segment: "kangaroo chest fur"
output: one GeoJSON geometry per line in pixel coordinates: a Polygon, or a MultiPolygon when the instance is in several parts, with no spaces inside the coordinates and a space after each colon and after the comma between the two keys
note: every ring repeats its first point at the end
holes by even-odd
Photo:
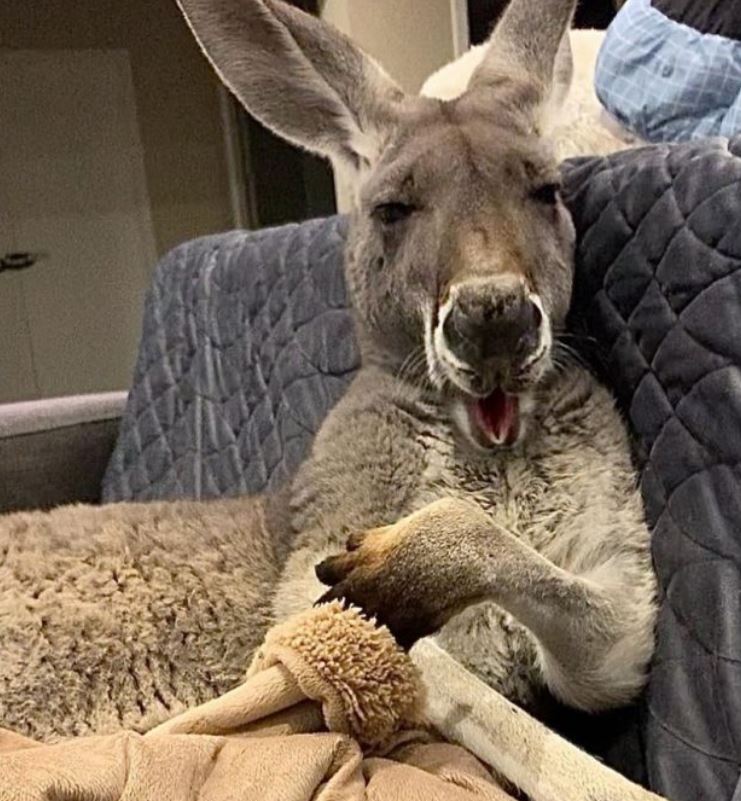
{"type": "MultiPolygon", "coordinates": [[[[274,604],[280,617],[314,602],[323,590],[313,575],[313,565],[342,546],[342,533],[305,534],[313,518],[328,520],[326,513],[316,510],[318,486],[333,476],[340,482],[349,473],[359,485],[366,479],[388,487],[379,497],[357,496],[372,519],[362,521],[366,528],[387,524],[441,498],[454,497],[476,502],[496,522],[563,569],[584,574],[608,562],[611,554],[625,547],[645,548],[645,535],[626,435],[609,393],[583,371],[575,369],[558,380],[535,415],[525,441],[514,449],[479,453],[463,446],[447,414],[402,415],[395,427],[393,414],[383,413],[381,397],[358,411],[350,398],[347,410],[339,407],[330,426],[330,436],[320,446],[297,485],[299,532],[296,551],[289,561],[274,604]],[[374,455],[366,453],[355,437],[343,443],[341,420],[359,438],[363,416],[378,417],[369,428],[377,438],[385,425],[386,431],[371,448],[379,449],[374,455]],[[399,450],[408,454],[408,463],[397,464],[392,453],[399,450]],[[392,451],[383,453],[383,443],[392,451]]],[[[536,643],[527,630],[493,603],[482,603],[457,615],[436,635],[440,644],[474,673],[509,697],[525,705],[533,704],[539,688],[536,643]]],[[[346,513],[353,527],[359,519],[352,506],[352,488],[348,484],[346,513]]]]}
{"type": "MultiPolygon", "coordinates": [[[[417,494],[410,505],[414,510],[443,497],[456,497],[475,502],[489,514],[493,520],[562,568],[571,571],[582,567],[595,547],[610,548],[610,542],[595,542],[610,531],[599,507],[608,508],[614,504],[604,495],[610,491],[609,467],[587,441],[560,427],[544,431],[541,420],[540,429],[522,448],[483,455],[462,454],[449,427],[440,424],[436,431],[421,435],[420,440],[428,456],[428,464],[417,494]],[[570,433],[571,441],[563,441],[570,433]]],[[[535,641],[524,627],[493,603],[482,603],[457,615],[436,635],[440,644],[480,678],[509,697],[529,706],[537,703],[534,694],[538,688],[535,641]]],[[[586,413],[583,422],[594,416],[586,413]]]]}

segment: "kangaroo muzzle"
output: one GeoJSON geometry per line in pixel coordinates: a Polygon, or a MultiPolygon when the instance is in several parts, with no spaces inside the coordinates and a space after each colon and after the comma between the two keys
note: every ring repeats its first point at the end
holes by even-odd
{"type": "Polygon", "coordinates": [[[468,373],[470,388],[474,394],[484,395],[517,379],[519,371],[539,348],[543,315],[539,306],[528,293],[523,283],[504,282],[495,278],[485,282],[478,280],[455,285],[452,289],[442,322],[442,343],[453,358],[453,363],[468,373]]]}
{"type": "Polygon", "coordinates": [[[521,396],[534,382],[534,366],[547,355],[550,341],[550,327],[540,299],[532,293],[520,277],[508,274],[484,278],[474,278],[452,285],[447,301],[440,309],[435,340],[436,353],[450,382],[463,392],[468,429],[477,443],[483,447],[514,444],[522,433],[521,414],[521,396]]]}

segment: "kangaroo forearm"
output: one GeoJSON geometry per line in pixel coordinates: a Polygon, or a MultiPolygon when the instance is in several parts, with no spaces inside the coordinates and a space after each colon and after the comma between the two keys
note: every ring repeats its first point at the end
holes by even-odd
{"type": "Polygon", "coordinates": [[[608,646],[619,628],[614,604],[599,586],[561,569],[507,532],[498,529],[493,546],[485,551],[484,567],[486,574],[487,597],[505,609],[531,631],[547,650],[556,650],[563,658],[572,653],[576,659],[583,657],[586,644],[608,646]]]}
{"type": "Polygon", "coordinates": [[[449,497],[430,504],[392,525],[353,538],[347,551],[323,560],[317,569],[320,580],[332,588],[323,598],[344,598],[358,605],[387,625],[404,647],[436,631],[465,608],[486,601],[494,602],[529,630],[539,645],[539,658],[544,680],[552,691],[572,705],[586,709],[599,709],[623,703],[633,697],[644,681],[646,663],[651,651],[651,602],[645,601],[641,612],[641,588],[633,600],[624,590],[631,576],[630,565],[608,564],[591,574],[606,577],[608,584],[563,570],[498,525],[477,505],[449,497]]]}

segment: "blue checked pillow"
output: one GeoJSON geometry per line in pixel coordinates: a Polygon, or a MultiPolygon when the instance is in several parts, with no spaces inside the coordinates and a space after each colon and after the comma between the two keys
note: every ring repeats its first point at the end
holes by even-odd
{"type": "Polygon", "coordinates": [[[602,104],[625,126],[649,142],[676,141],[718,136],[729,137],[741,130],[741,2],[730,0],[628,0],[609,27],[596,66],[595,87],[602,104]]]}

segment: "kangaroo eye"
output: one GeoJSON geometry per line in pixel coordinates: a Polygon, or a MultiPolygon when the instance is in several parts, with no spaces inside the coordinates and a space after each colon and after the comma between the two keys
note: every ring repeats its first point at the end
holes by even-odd
{"type": "Polygon", "coordinates": [[[535,188],[531,192],[531,198],[537,202],[548,205],[555,205],[559,199],[560,185],[556,183],[548,183],[535,188]]]}
{"type": "Polygon", "coordinates": [[[391,203],[384,203],[375,207],[372,214],[384,225],[391,226],[408,219],[414,211],[416,207],[402,203],[393,202],[391,203]]]}

